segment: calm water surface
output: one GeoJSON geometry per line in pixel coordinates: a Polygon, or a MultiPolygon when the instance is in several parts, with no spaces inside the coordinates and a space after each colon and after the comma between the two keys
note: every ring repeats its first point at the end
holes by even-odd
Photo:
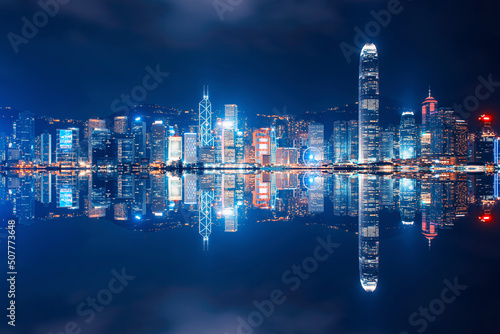
{"type": "Polygon", "coordinates": [[[8,284],[4,278],[0,284],[3,308],[1,333],[49,333],[228,334],[419,333],[498,333],[496,316],[500,308],[498,282],[500,275],[499,212],[495,202],[499,199],[497,175],[437,174],[407,175],[387,175],[325,174],[311,173],[212,174],[208,175],[28,174],[7,174],[0,178],[0,208],[2,215],[0,242],[2,276],[7,276],[7,228],[9,219],[16,219],[16,327],[7,326],[8,284]]]}

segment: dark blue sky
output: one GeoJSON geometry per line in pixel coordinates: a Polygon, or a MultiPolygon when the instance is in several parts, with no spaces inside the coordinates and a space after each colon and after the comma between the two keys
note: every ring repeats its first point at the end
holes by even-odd
{"type": "MultiPolygon", "coordinates": [[[[211,0],[71,0],[26,44],[19,45],[19,53],[15,53],[7,35],[11,32],[21,35],[23,15],[31,20],[40,7],[36,1],[0,0],[0,106],[11,106],[46,114],[84,118],[109,115],[111,102],[143,82],[147,66],[155,67],[159,63],[161,70],[171,74],[160,86],[148,94],[148,102],[185,109],[197,108],[203,84],[210,84],[214,108],[220,109],[224,103],[236,103],[249,114],[269,112],[275,107],[281,109],[285,104],[292,113],[321,110],[332,106],[355,102],[357,98],[357,57],[349,64],[338,46],[342,42],[353,44],[355,26],[363,30],[368,22],[375,20],[369,12],[387,9],[388,0],[307,0],[244,0],[225,14],[222,22],[211,0]]],[[[499,37],[495,5],[490,1],[461,1],[401,0],[402,12],[391,17],[391,22],[373,38],[380,51],[381,94],[409,108],[417,108],[426,96],[428,84],[433,87],[433,95],[445,106],[461,103],[479,84],[477,77],[491,74],[500,81],[497,43],[499,37]]],[[[500,97],[497,93],[481,104],[479,112],[493,110],[500,97]]]]}

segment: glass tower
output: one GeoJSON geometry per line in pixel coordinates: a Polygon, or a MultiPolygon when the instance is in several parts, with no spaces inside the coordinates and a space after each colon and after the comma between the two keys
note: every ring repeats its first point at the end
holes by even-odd
{"type": "Polygon", "coordinates": [[[380,160],[379,133],[379,73],[378,54],[375,44],[369,43],[362,47],[359,70],[359,150],[359,163],[367,163],[376,162],[380,160]]]}

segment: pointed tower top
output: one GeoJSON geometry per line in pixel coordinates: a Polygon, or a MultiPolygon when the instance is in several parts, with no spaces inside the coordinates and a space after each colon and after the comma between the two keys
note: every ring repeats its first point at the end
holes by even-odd
{"type": "Polygon", "coordinates": [[[431,97],[431,88],[429,84],[429,97],[431,97]]]}

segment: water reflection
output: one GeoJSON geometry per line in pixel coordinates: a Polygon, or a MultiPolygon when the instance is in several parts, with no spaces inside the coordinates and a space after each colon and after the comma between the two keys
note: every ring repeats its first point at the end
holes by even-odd
{"type": "Polygon", "coordinates": [[[0,178],[0,204],[5,218],[11,211],[21,225],[32,225],[39,221],[84,216],[93,219],[105,218],[124,228],[135,231],[152,232],[185,226],[196,228],[205,251],[209,249],[210,237],[214,229],[230,233],[239,232],[240,226],[250,223],[255,223],[288,221],[323,224],[331,228],[344,230],[358,234],[359,270],[361,285],[366,292],[376,291],[379,278],[380,229],[421,229],[422,237],[428,240],[429,248],[442,229],[452,229],[457,220],[466,216],[470,205],[476,204],[482,207],[480,222],[492,222],[491,211],[498,198],[498,174],[469,175],[465,174],[403,174],[381,175],[355,174],[325,174],[317,172],[291,173],[221,174],[151,174],[77,173],[7,174],[0,178]],[[400,214],[399,226],[390,226],[384,221],[381,225],[380,214],[385,213],[400,214]]]}

